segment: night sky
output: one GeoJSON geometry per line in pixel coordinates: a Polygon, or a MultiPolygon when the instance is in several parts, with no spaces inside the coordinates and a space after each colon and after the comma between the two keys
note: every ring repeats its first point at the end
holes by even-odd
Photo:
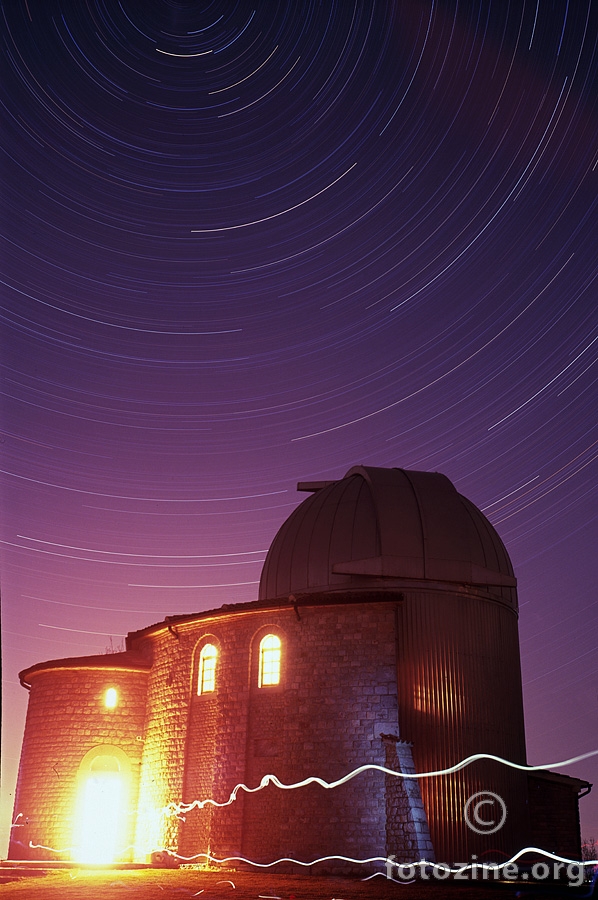
{"type": "MultiPolygon", "coordinates": [[[[598,4],[589,0],[451,0],[234,2],[230,0],[5,0],[3,14],[2,499],[3,745],[5,816],[10,814],[27,698],[17,672],[37,661],[120,649],[125,634],[170,616],[255,599],[263,557],[279,526],[304,497],[294,489],[298,480],[340,478],[355,464],[440,471],[485,512],[506,543],[519,579],[521,649],[530,764],[553,763],[598,748],[596,552],[598,293],[598,4]]],[[[598,756],[561,771],[596,782],[594,793],[580,802],[583,834],[598,836],[598,756]]]]}

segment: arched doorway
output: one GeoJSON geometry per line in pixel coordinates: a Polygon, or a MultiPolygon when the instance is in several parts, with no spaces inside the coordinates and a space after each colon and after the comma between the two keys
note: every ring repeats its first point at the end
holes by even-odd
{"type": "Polygon", "coordinates": [[[110,864],[123,857],[126,853],[129,764],[127,756],[120,748],[104,745],[95,748],[84,757],[79,768],[78,776],[73,855],[76,861],[89,864],[110,864]]]}

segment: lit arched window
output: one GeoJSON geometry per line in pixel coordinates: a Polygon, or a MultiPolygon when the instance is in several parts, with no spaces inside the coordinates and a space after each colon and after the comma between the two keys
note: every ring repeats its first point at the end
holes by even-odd
{"type": "Polygon", "coordinates": [[[212,644],[208,643],[203,646],[200,654],[199,665],[198,694],[203,694],[215,691],[215,674],[217,657],[218,653],[217,648],[212,644]]]}
{"type": "Polygon", "coordinates": [[[259,676],[258,683],[260,687],[279,684],[280,680],[281,648],[281,642],[278,636],[272,634],[268,634],[261,640],[259,650],[259,676]]]}

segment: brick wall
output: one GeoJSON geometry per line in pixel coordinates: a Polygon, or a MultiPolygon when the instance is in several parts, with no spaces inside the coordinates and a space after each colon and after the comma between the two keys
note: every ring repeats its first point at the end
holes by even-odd
{"type": "Polygon", "coordinates": [[[13,828],[9,854],[10,859],[72,859],[79,768],[85,755],[100,745],[116,746],[127,755],[129,772],[128,806],[124,813],[126,824],[123,834],[125,845],[132,842],[134,813],[137,801],[139,766],[143,744],[137,738],[143,735],[147,673],[110,669],[108,655],[103,669],[64,668],[48,669],[34,673],[32,679],[16,794],[14,818],[19,827],[13,828]],[[106,709],[103,695],[110,686],[118,690],[118,703],[115,709],[106,709]],[[29,842],[53,848],[61,852],[29,848],[29,842]]]}

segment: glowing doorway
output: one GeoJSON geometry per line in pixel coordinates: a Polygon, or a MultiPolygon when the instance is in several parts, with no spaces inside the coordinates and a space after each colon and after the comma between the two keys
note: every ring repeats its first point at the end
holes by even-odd
{"type": "Polygon", "coordinates": [[[123,853],[126,788],[125,777],[117,755],[97,754],[90,760],[85,760],[80,769],[76,820],[74,856],[77,862],[91,864],[111,864],[123,853]]]}

